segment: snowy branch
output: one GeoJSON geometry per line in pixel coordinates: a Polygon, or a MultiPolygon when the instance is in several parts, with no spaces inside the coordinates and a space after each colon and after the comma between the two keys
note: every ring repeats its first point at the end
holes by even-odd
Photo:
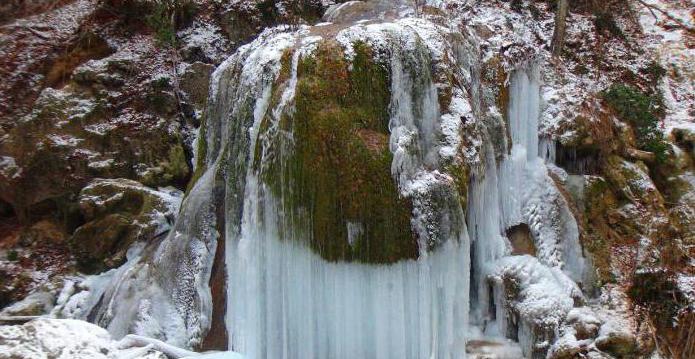
{"type": "Polygon", "coordinates": [[[691,33],[695,33],[695,29],[687,24],[682,20],[676,17],[665,10],[662,9],[655,5],[647,3],[643,0],[636,0],[648,9],[654,14],[654,10],[660,13],[677,24],[677,26],[691,33]]]}

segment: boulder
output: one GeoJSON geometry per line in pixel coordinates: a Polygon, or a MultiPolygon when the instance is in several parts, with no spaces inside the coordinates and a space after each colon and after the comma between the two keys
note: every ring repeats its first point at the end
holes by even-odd
{"type": "Polygon", "coordinates": [[[94,272],[117,266],[124,262],[127,249],[136,241],[141,240],[147,241],[163,234],[169,230],[179,206],[182,194],[179,190],[167,189],[154,190],[135,181],[124,179],[99,179],[92,182],[80,192],[79,204],[81,212],[87,222],[76,230],[70,239],[70,246],[82,270],[94,272]]]}
{"type": "Polygon", "coordinates": [[[0,312],[0,316],[4,317],[27,316],[34,316],[46,314],[53,308],[55,300],[55,294],[45,291],[38,291],[31,294],[22,300],[11,305],[5,308],[0,312]]]}
{"type": "Polygon", "coordinates": [[[580,340],[595,338],[598,334],[602,323],[600,319],[598,319],[593,311],[586,307],[582,307],[578,308],[573,308],[568,314],[565,322],[574,329],[576,338],[580,340]]]}
{"type": "Polygon", "coordinates": [[[611,331],[601,335],[594,341],[597,348],[618,358],[633,358],[638,351],[637,345],[637,341],[634,335],[626,331],[611,331]]]}
{"type": "Polygon", "coordinates": [[[214,66],[200,62],[195,62],[186,68],[182,75],[181,74],[180,83],[181,89],[188,95],[189,99],[196,108],[201,110],[205,108],[208,99],[210,79],[211,75],[214,70],[214,66]]]}

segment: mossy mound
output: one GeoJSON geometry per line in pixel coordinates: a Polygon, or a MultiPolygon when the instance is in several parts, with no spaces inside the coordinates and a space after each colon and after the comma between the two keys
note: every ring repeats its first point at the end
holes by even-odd
{"type": "MultiPolygon", "coordinates": [[[[297,68],[297,81],[294,111],[286,111],[279,121],[280,130],[291,132],[293,137],[290,153],[285,156],[275,156],[263,170],[263,179],[269,184],[277,196],[282,198],[283,206],[294,214],[294,228],[309,228],[301,237],[309,237],[309,246],[326,259],[332,261],[361,261],[371,263],[390,263],[406,258],[417,258],[418,246],[410,225],[411,203],[400,196],[397,186],[391,174],[392,155],[388,147],[389,135],[388,129],[390,94],[390,76],[386,67],[374,61],[371,48],[363,43],[354,43],[356,54],[351,64],[345,59],[342,49],[335,42],[322,42],[313,54],[300,59],[297,68]]],[[[264,153],[282,153],[283,142],[279,140],[270,143],[264,153]]],[[[270,113],[262,125],[261,134],[270,132],[270,113]]],[[[282,66],[280,80],[288,77],[288,66],[282,66]]],[[[261,150],[257,147],[257,161],[261,150]]],[[[276,91],[277,98],[282,91],[276,91]]]]}

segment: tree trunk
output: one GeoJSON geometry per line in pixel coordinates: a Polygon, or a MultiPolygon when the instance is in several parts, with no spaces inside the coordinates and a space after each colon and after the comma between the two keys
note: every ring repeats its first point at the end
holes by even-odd
{"type": "Polygon", "coordinates": [[[566,29],[566,20],[568,12],[568,0],[559,0],[557,4],[557,10],[555,20],[555,27],[551,47],[553,55],[556,57],[560,55],[564,44],[566,29]]]}

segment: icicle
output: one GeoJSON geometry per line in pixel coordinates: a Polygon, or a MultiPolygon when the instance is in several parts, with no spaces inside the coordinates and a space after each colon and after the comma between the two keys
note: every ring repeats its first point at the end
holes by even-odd
{"type": "MultiPolygon", "coordinates": [[[[457,209],[445,214],[451,225],[437,249],[431,252],[424,249],[417,260],[405,260],[389,265],[329,262],[320,257],[304,244],[312,222],[304,218],[288,218],[289,209],[283,207],[285,202],[268,189],[253,166],[247,166],[243,192],[243,206],[240,225],[236,224],[239,218],[227,214],[227,248],[228,297],[226,322],[229,335],[230,348],[253,359],[268,358],[464,358],[468,303],[469,246],[462,209],[453,194],[451,199],[457,209]]],[[[427,197],[430,186],[438,191],[452,180],[441,174],[425,171],[426,164],[437,164],[439,115],[436,90],[428,75],[414,80],[400,59],[404,54],[398,54],[392,59],[393,81],[392,85],[391,146],[394,155],[393,176],[405,194],[427,197]]],[[[275,119],[288,111],[294,92],[301,49],[296,49],[292,61],[292,73],[277,108],[254,111],[259,114],[270,112],[275,119]]],[[[416,225],[430,219],[432,209],[416,203],[416,225]]],[[[256,140],[252,138],[245,152],[251,156],[249,163],[256,161],[256,140]]],[[[418,67],[429,68],[429,58],[423,54],[415,54],[418,67]]],[[[361,235],[359,224],[348,224],[348,231],[353,236],[361,235]]],[[[257,117],[249,133],[257,136],[261,119],[257,117]]],[[[259,101],[256,106],[267,105],[267,101],[259,101]]]]}
{"type": "MultiPolygon", "coordinates": [[[[474,243],[474,278],[473,307],[481,326],[494,318],[495,325],[485,327],[488,332],[508,335],[508,318],[504,318],[505,311],[500,308],[502,291],[497,285],[492,291],[487,280],[497,261],[509,254],[509,245],[504,237],[505,229],[524,222],[530,227],[536,249],[538,261],[544,265],[564,269],[567,275],[577,281],[583,280],[585,275],[585,261],[582,255],[577,224],[565,200],[550,177],[545,162],[553,163],[555,154],[554,143],[547,139],[540,139],[538,133],[538,120],[540,108],[540,79],[538,65],[529,69],[515,71],[510,78],[510,101],[508,111],[509,127],[512,140],[511,152],[496,166],[491,146],[488,145],[485,166],[486,170],[481,179],[473,183],[470,190],[468,220],[470,235],[474,243]]],[[[519,336],[529,339],[524,334],[525,328],[521,324],[519,336]]]]}

